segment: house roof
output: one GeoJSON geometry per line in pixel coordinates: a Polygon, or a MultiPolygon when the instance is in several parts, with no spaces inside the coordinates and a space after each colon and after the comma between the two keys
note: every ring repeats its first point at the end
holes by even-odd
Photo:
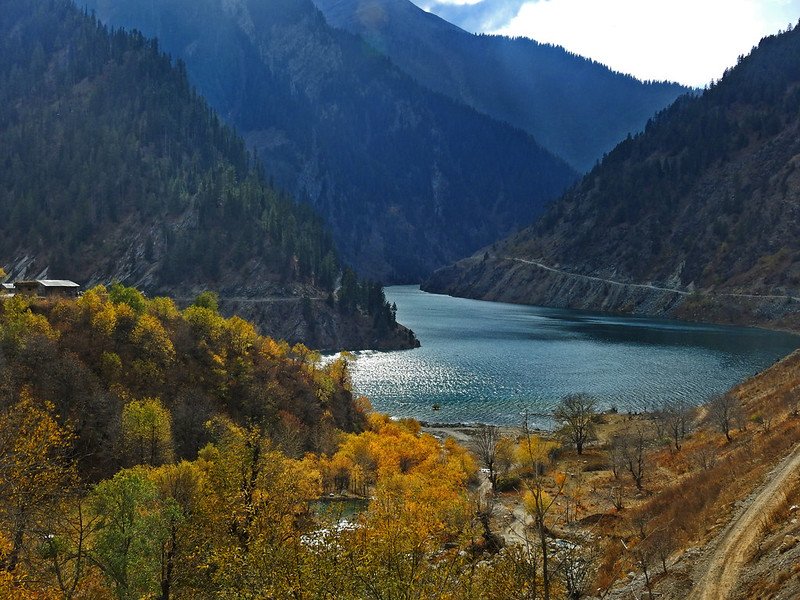
{"type": "Polygon", "coordinates": [[[5,290],[14,290],[14,284],[12,283],[2,283],[2,288],[5,290]]]}
{"type": "Polygon", "coordinates": [[[77,288],[81,286],[76,283],[69,280],[50,280],[40,279],[36,282],[45,287],[60,287],[77,288]]]}

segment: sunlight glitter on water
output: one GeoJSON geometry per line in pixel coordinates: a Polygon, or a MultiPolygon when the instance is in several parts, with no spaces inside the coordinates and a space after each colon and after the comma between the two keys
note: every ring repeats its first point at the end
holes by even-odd
{"type": "Polygon", "coordinates": [[[415,286],[387,287],[387,298],[398,305],[398,320],[416,332],[423,346],[419,349],[395,352],[360,352],[352,371],[355,391],[368,396],[376,409],[400,417],[410,416],[425,421],[518,424],[525,410],[534,414],[534,425],[549,426],[549,420],[544,416],[565,393],[586,392],[597,396],[602,406],[635,411],[650,408],[668,398],[683,398],[698,403],[765,368],[800,345],[800,337],[778,332],[651,319],[596,315],[583,312],[475,301],[423,293],[415,286]]]}

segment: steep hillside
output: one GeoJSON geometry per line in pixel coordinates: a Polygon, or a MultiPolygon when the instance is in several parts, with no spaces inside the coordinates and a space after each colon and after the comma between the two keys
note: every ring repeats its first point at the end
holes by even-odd
{"type": "Polygon", "coordinates": [[[529,135],[424,89],[356,36],[330,27],[310,0],[165,0],[161,2],[90,0],[86,3],[105,22],[115,26],[135,27],[157,38],[170,53],[185,60],[190,79],[227,121],[238,128],[265,163],[267,172],[301,199],[307,200],[330,224],[343,258],[361,274],[390,281],[415,281],[440,266],[465,255],[534,219],[576,176],[568,166],[538,146],[529,135]]]}
{"type": "Polygon", "coordinates": [[[138,290],[116,284],[108,288],[100,286],[90,289],[78,300],[32,301],[19,297],[0,300],[0,350],[3,358],[0,382],[4,405],[24,390],[53,405],[61,421],[74,427],[80,460],[92,477],[114,473],[123,455],[119,418],[124,405],[134,399],[160,399],[173,416],[174,450],[179,458],[193,458],[211,436],[206,421],[220,415],[242,424],[257,423],[279,437],[282,428],[290,429],[298,451],[318,449],[320,428],[327,419],[328,425],[347,431],[362,430],[366,420],[343,377],[344,361],[321,367],[316,354],[299,345],[295,347],[258,335],[253,325],[237,317],[226,319],[201,298],[181,312],[169,297],[146,299],[138,290]]]}
{"type": "MultiPolygon", "coordinates": [[[[110,32],[65,0],[38,0],[27,3],[0,1],[0,219],[0,262],[12,278],[43,276],[70,277],[82,283],[116,280],[134,283],[153,293],[167,291],[191,297],[202,289],[216,289],[225,299],[279,298],[301,309],[301,297],[327,299],[341,271],[331,236],[316,215],[266,184],[240,138],[225,126],[189,86],[183,65],[174,67],[154,42],[137,33],[110,32]]],[[[364,337],[375,338],[373,320],[379,312],[393,322],[386,305],[359,306],[370,314],[361,318],[359,310],[338,311],[319,300],[304,313],[338,331],[338,337],[321,335],[325,327],[298,335],[268,314],[260,323],[267,332],[325,347],[360,346],[364,337]]]]}
{"type": "Polygon", "coordinates": [[[425,86],[471,106],[477,110],[529,132],[544,147],[564,159],[578,171],[585,172],[629,133],[639,132],[651,116],[671,103],[688,89],[673,83],[646,83],[629,76],[614,72],[602,65],[569,53],[563,49],[522,38],[512,39],[499,36],[473,35],[419,8],[408,0],[314,0],[331,24],[359,35],[425,86]]]}
{"type": "Polygon", "coordinates": [[[800,292],[800,49],[800,29],[767,38],[700,98],[684,98],[652,120],[643,134],[627,139],[533,226],[495,246],[434,275],[426,289],[493,299],[628,312],[641,312],[741,322],[796,324],[800,292]]]}

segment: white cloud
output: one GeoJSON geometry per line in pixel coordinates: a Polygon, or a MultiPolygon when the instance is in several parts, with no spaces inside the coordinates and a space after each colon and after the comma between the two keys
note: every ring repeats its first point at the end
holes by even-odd
{"type": "Polygon", "coordinates": [[[410,0],[426,11],[431,12],[454,24],[470,32],[485,33],[493,31],[507,24],[519,11],[519,7],[530,0],[410,0]],[[472,4],[456,4],[452,2],[475,2],[472,4]]]}
{"type": "Polygon", "coordinates": [[[472,5],[479,4],[485,0],[436,0],[435,4],[446,5],[453,5],[457,6],[472,5]]]}
{"type": "Polygon", "coordinates": [[[726,68],[735,64],[738,56],[748,53],[761,38],[797,22],[800,15],[800,0],[538,0],[524,4],[516,15],[504,26],[493,32],[505,35],[529,37],[541,42],[561,45],[573,52],[590,57],[617,70],[629,73],[643,79],[672,80],[700,87],[720,77],[726,68]]]}

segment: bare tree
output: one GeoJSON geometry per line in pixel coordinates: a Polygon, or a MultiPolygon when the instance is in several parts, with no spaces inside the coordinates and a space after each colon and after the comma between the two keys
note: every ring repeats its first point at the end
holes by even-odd
{"type": "Polygon", "coordinates": [[[560,551],[558,556],[559,562],[558,571],[563,581],[566,593],[566,597],[570,600],[580,600],[587,592],[592,579],[596,571],[597,547],[591,543],[584,545],[570,543],[560,551]]]}
{"type": "Polygon", "coordinates": [[[476,500],[476,507],[475,514],[482,529],[482,535],[485,550],[492,554],[498,553],[504,546],[505,542],[502,536],[494,532],[491,527],[492,518],[495,512],[495,500],[493,496],[483,496],[478,494],[476,500]]]}
{"type": "Polygon", "coordinates": [[[668,433],[677,452],[681,450],[681,443],[690,427],[691,423],[691,407],[685,400],[681,399],[664,401],[659,409],[657,418],[668,433]]]}
{"type": "Polygon", "coordinates": [[[477,434],[474,443],[475,450],[478,457],[481,462],[489,472],[489,480],[491,484],[493,493],[496,491],[497,479],[497,471],[496,466],[498,450],[498,446],[501,436],[499,428],[495,426],[482,424],[478,428],[477,434]]]}
{"type": "Polygon", "coordinates": [[[523,443],[524,453],[527,455],[525,459],[532,475],[523,482],[530,496],[529,509],[533,517],[539,540],[539,548],[541,552],[542,568],[543,600],[550,600],[551,580],[549,548],[547,542],[548,532],[546,522],[546,518],[550,510],[555,504],[558,497],[563,493],[566,478],[556,477],[548,493],[545,477],[544,469],[539,469],[539,460],[541,452],[534,448],[534,438],[529,428],[528,417],[526,412],[523,427],[523,443]]]}
{"type": "Polygon", "coordinates": [[[501,436],[496,447],[495,466],[498,478],[507,475],[514,464],[515,460],[514,456],[516,445],[515,440],[508,436],[501,436]]]}
{"type": "Polygon", "coordinates": [[[615,435],[608,441],[607,448],[611,470],[615,479],[619,479],[619,473],[624,467],[624,458],[622,454],[622,443],[621,436],[615,435]]]}
{"type": "Polygon", "coordinates": [[[738,398],[731,394],[720,394],[712,397],[709,401],[707,405],[709,417],[725,436],[728,443],[732,440],[730,432],[736,422],[741,420],[742,409],[738,398]]]}
{"type": "Polygon", "coordinates": [[[666,575],[668,571],[668,560],[674,547],[673,538],[670,531],[669,525],[654,526],[653,515],[646,512],[639,512],[633,520],[638,529],[639,540],[633,545],[632,554],[634,561],[642,572],[649,599],[654,597],[652,577],[657,564],[661,566],[662,574],[666,575]]]}
{"type": "Polygon", "coordinates": [[[624,487],[621,485],[611,485],[608,489],[609,498],[612,504],[617,511],[623,510],[625,505],[624,487]]]}
{"type": "Polygon", "coordinates": [[[561,399],[554,411],[553,417],[561,426],[560,432],[567,439],[574,444],[578,455],[582,454],[584,445],[595,438],[594,420],[596,415],[596,402],[594,398],[586,394],[570,394],[561,399]]]}
{"type": "Polygon", "coordinates": [[[637,489],[641,491],[643,488],[643,481],[647,467],[646,454],[649,443],[649,438],[641,427],[637,425],[632,432],[630,431],[619,438],[622,459],[626,468],[633,478],[637,489]]]}
{"type": "Polygon", "coordinates": [[[704,471],[711,469],[716,463],[717,456],[716,449],[712,446],[708,444],[702,444],[696,448],[692,454],[695,463],[704,471]]]}

